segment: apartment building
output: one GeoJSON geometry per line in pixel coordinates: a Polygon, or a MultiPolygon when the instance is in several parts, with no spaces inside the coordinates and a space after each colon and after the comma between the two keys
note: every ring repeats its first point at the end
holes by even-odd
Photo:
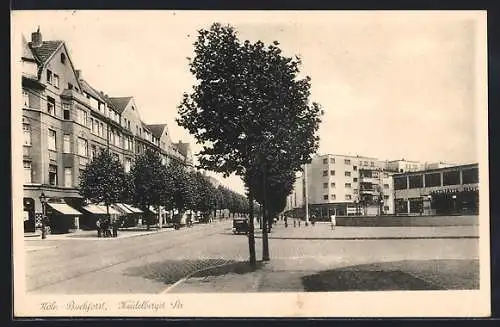
{"type": "Polygon", "coordinates": [[[30,43],[23,37],[22,72],[22,85],[23,105],[22,110],[23,144],[24,190],[25,220],[33,221],[35,214],[41,214],[42,208],[39,198],[42,192],[50,199],[60,199],[59,213],[72,212],[72,207],[82,201],[78,191],[79,177],[86,164],[101,150],[108,149],[117,156],[124,166],[126,171],[130,170],[135,156],[144,152],[146,148],[154,149],[160,153],[165,164],[172,160],[177,160],[186,165],[192,165],[192,158],[188,143],[172,143],[166,124],[150,125],[143,123],[138,108],[133,97],[110,97],[103,92],[99,91],[84,79],[81,71],[76,70],[65,41],[44,41],[39,29],[31,35],[30,43]]]}
{"type": "Polygon", "coordinates": [[[393,194],[392,173],[385,170],[386,163],[375,158],[360,156],[326,154],[314,156],[310,164],[306,165],[305,174],[298,175],[295,184],[294,189],[287,199],[286,211],[292,212],[297,215],[304,216],[305,198],[307,194],[310,215],[314,215],[319,218],[327,218],[334,209],[339,216],[354,215],[372,215],[393,213],[393,194]],[[307,192],[305,188],[307,183],[307,192]]]}

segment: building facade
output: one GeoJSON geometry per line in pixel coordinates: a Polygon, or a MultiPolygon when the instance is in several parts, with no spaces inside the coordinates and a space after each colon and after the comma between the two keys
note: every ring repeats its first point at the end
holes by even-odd
{"type": "Polygon", "coordinates": [[[407,172],[394,175],[394,189],[395,195],[396,213],[402,215],[436,215],[459,214],[478,214],[479,206],[479,175],[478,164],[470,164],[442,168],[428,169],[423,171],[407,172]]]}
{"type": "Polygon", "coordinates": [[[32,34],[30,43],[23,36],[22,75],[22,91],[23,99],[22,116],[23,140],[24,194],[25,218],[32,222],[37,214],[43,212],[39,198],[42,192],[50,199],[58,199],[67,204],[78,206],[82,199],[78,191],[79,177],[88,162],[101,150],[108,149],[120,160],[126,171],[130,171],[134,158],[149,148],[159,152],[165,164],[174,159],[185,165],[192,165],[192,158],[188,143],[172,143],[166,125],[147,125],[142,121],[133,97],[111,97],[93,87],[83,77],[81,71],[75,69],[66,44],[62,41],[44,41],[39,29],[32,34]]]}
{"type": "Polygon", "coordinates": [[[287,198],[286,211],[296,215],[303,216],[305,208],[305,197],[307,192],[309,214],[320,218],[327,218],[334,210],[338,216],[357,215],[376,215],[393,213],[393,195],[392,173],[386,170],[386,163],[375,158],[359,156],[325,154],[315,156],[305,169],[306,174],[298,174],[292,193],[287,198]]]}

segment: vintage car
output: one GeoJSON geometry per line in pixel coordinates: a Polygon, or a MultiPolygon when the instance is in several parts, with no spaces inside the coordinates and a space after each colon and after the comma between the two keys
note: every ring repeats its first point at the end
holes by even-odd
{"type": "Polygon", "coordinates": [[[234,218],[233,221],[233,226],[232,230],[234,234],[246,234],[248,231],[248,219],[246,218],[234,218]]]}

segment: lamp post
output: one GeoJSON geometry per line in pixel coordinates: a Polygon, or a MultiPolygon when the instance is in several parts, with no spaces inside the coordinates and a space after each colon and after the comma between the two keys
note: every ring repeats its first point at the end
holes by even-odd
{"type": "Polygon", "coordinates": [[[42,192],[39,198],[42,205],[42,217],[41,222],[42,234],[41,238],[46,240],[45,219],[46,221],[46,203],[47,199],[44,193],[45,192],[42,192]]]}
{"type": "Polygon", "coordinates": [[[428,195],[427,198],[427,199],[429,203],[428,207],[429,209],[429,213],[427,214],[431,215],[432,213],[432,195],[428,195]]]}
{"type": "Polygon", "coordinates": [[[384,201],[385,200],[381,199],[379,204],[380,214],[379,214],[380,216],[383,215],[383,209],[384,201]]]}
{"type": "Polygon", "coordinates": [[[354,201],[355,209],[355,213],[357,217],[358,214],[358,201],[356,198],[354,201]]]}
{"type": "Polygon", "coordinates": [[[457,196],[455,195],[452,196],[453,202],[453,213],[457,214],[455,213],[457,213],[456,208],[456,200],[457,196]]]}

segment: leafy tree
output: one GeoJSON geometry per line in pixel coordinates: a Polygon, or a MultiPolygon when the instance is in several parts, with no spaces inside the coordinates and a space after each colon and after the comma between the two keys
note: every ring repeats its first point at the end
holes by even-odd
{"type": "Polygon", "coordinates": [[[167,168],[171,175],[173,184],[172,191],[173,189],[172,198],[174,207],[178,210],[179,217],[182,217],[183,213],[187,210],[194,207],[195,201],[194,191],[192,188],[193,183],[191,175],[186,171],[185,167],[176,161],[172,161],[167,168]]]}
{"type": "Polygon", "coordinates": [[[204,147],[199,154],[200,167],[229,175],[234,172],[243,179],[247,188],[250,211],[249,246],[251,263],[255,263],[255,252],[253,228],[253,203],[258,184],[259,173],[263,164],[267,170],[272,166],[277,153],[291,164],[290,171],[297,171],[302,164],[310,161],[310,155],[316,151],[319,139],[314,135],[319,126],[321,109],[317,103],[309,104],[310,77],[298,78],[300,58],[294,59],[282,56],[277,41],[267,47],[260,41],[253,43],[239,40],[233,27],[215,23],[207,30],[201,29],[195,44],[195,56],[190,62],[190,69],[198,81],[191,94],[185,94],[179,108],[180,117],[177,122],[195,136],[204,147]]]}
{"type": "MultiPolygon", "coordinates": [[[[134,202],[139,204],[148,212],[150,206],[155,206],[159,212],[159,206],[165,203],[166,199],[169,195],[165,193],[172,189],[167,176],[165,166],[162,165],[161,159],[158,153],[150,149],[146,149],[144,153],[136,158],[135,162],[131,170],[131,175],[133,176],[134,188],[134,202]]],[[[157,217],[153,218],[151,215],[147,215],[146,220],[148,230],[157,217]]]]}
{"type": "Polygon", "coordinates": [[[108,151],[102,151],[90,161],[80,175],[79,190],[80,195],[85,199],[93,203],[105,203],[107,211],[107,219],[111,220],[109,213],[109,206],[121,200],[125,196],[124,191],[126,188],[126,175],[119,159],[108,151]]]}

